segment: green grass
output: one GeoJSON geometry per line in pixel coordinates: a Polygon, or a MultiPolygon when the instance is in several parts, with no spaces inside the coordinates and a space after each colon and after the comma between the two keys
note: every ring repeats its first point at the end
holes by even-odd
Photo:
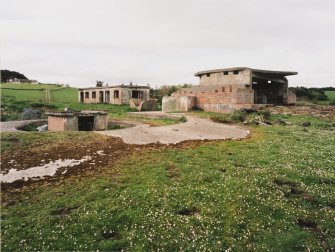
{"type": "Polygon", "coordinates": [[[330,100],[335,101],[335,91],[325,91],[325,95],[329,98],[327,99],[330,100]]]}
{"type": "Polygon", "coordinates": [[[54,84],[22,84],[16,83],[18,84],[8,83],[1,83],[0,86],[2,88],[6,88],[23,89],[57,89],[61,88],[61,86],[54,84]]]}
{"type": "MultiPolygon", "coordinates": [[[[77,181],[64,181],[59,184],[21,193],[16,204],[2,207],[2,250],[8,251],[53,250],[90,250],[175,251],[180,250],[219,251],[229,249],[233,251],[328,251],[335,246],[334,200],[335,188],[335,136],[333,127],[318,127],[330,122],[309,116],[275,116],[290,122],[293,126],[254,126],[252,137],[241,141],[214,142],[186,147],[167,147],[156,150],[139,151],[122,159],[112,167],[106,167],[106,171],[77,181]],[[300,122],[305,120],[311,121],[312,125],[307,128],[300,126],[300,122]],[[54,214],[63,209],[69,209],[69,213],[64,215],[54,214]],[[118,177],[113,174],[114,169],[118,169],[118,177]]],[[[31,138],[31,144],[36,133],[27,133],[31,138]]],[[[39,137],[36,141],[48,141],[39,137]]],[[[56,137],[64,138],[59,132],[56,137]]]]}
{"type": "Polygon", "coordinates": [[[38,132],[1,132],[1,152],[11,150],[17,149],[32,148],[48,148],[54,144],[61,142],[65,142],[69,140],[74,141],[83,141],[96,138],[96,134],[89,132],[42,132],[44,133],[38,132]]]}
{"type": "Polygon", "coordinates": [[[54,104],[55,103],[60,103],[64,102],[77,103],[78,101],[78,89],[76,88],[67,88],[63,89],[55,90],[51,91],[51,98],[54,104]]]}
{"type": "Polygon", "coordinates": [[[50,98],[52,103],[58,103],[67,102],[74,103],[78,101],[78,88],[69,88],[71,87],[65,88],[58,86],[60,85],[44,84],[15,84],[5,83],[0,85],[1,91],[1,96],[10,97],[15,97],[15,101],[23,101],[42,102],[46,100],[46,94],[45,89],[49,89],[51,97],[50,98]]]}
{"type": "Polygon", "coordinates": [[[325,91],[325,95],[327,96],[327,100],[310,100],[304,97],[304,98],[297,97],[297,104],[300,105],[312,105],[316,104],[325,105],[334,105],[335,99],[335,91],[325,91]]]}

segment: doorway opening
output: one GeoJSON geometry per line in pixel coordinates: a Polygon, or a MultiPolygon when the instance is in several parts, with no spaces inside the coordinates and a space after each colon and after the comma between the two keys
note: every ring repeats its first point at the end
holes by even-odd
{"type": "Polygon", "coordinates": [[[283,104],[283,99],[284,91],[283,93],[284,84],[278,81],[276,81],[269,79],[257,78],[253,77],[252,80],[252,88],[254,91],[254,103],[257,104],[283,104]]]}
{"type": "Polygon", "coordinates": [[[80,92],[80,102],[83,103],[84,101],[84,92],[80,92]]]}
{"type": "Polygon", "coordinates": [[[94,127],[94,116],[78,116],[78,130],[81,131],[93,131],[94,127]]]}
{"type": "Polygon", "coordinates": [[[110,91],[106,91],[105,94],[105,103],[110,103],[110,91]]]}
{"type": "Polygon", "coordinates": [[[99,91],[99,103],[103,103],[104,101],[104,92],[103,91],[99,91]]]}

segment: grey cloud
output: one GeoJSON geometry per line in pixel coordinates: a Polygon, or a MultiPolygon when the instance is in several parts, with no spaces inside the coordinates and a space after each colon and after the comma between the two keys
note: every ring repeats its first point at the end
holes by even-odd
{"type": "Polygon", "coordinates": [[[29,0],[30,1],[7,0],[3,6],[2,25],[2,68],[11,68],[22,72],[33,78],[48,82],[63,82],[78,86],[92,86],[97,78],[113,83],[130,81],[158,85],[170,83],[198,82],[193,73],[200,70],[233,66],[248,66],[258,68],[299,71],[299,75],[290,78],[291,85],[299,84],[310,85],[335,85],[334,65],[335,19],[333,14],[335,10],[334,1],[330,0],[319,1],[313,0],[257,0],[251,1],[233,0],[189,0],[183,1],[171,0],[167,1],[157,0],[112,0],[83,1],[75,0],[67,1],[63,0],[55,1],[29,0]]]}

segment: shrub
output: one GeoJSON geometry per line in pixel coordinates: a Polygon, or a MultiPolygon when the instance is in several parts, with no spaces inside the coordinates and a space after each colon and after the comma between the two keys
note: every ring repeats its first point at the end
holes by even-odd
{"type": "Polygon", "coordinates": [[[179,121],[182,122],[186,122],[187,120],[185,116],[183,116],[179,118],[179,121]]]}
{"type": "Polygon", "coordinates": [[[121,125],[115,124],[111,123],[113,124],[108,124],[107,129],[107,130],[111,130],[120,129],[123,127],[121,125]]]}
{"type": "Polygon", "coordinates": [[[224,115],[219,115],[211,116],[210,119],[215,122],[222,123],[232,123],[232,122],[228,117],[230,116],[227,114],[222,114],[224,115]]]}
{"type": "Polygon", "coordinates": [[[35,109],[29,108],[25,108],[22,113],[22,119],[25,120],[40,119],[43,113],[42,112],[42,111],[35,109]]]}
{"type": "Polygon", "coordinates": [[[247,113],[242,111],[237,111],[233,112],[230,116],[231,121],[236,122],[241,122],[245,121],[247,117],[247,113]]]}
{"type": "Polygon", "coordinates": [[[271,113],[269,110],[262,110],[257,113],[262,116],[263,116],[263,118],[267,120],[270,119],[271,113]]]}

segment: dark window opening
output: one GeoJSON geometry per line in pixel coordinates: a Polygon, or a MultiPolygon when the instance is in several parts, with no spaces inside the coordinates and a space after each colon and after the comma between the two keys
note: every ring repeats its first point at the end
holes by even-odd
{"type": "Polygon", "coordinates": [[[138,99],[142,99],[142,92],[137,90],[133,90],[132,93],[132,98],[138,99]]]}
{"type": "Polygon", "coordinates": [[[249,88],[251,86],[249,85],[245,85],[246,88],[249,88]]]}
{"type": "Polygon", "coordinates": [[[85,92],[85,98],[89,98],[89,92],[85,92]]]}
{"type": "Polygon", "coordinates": [[[240,72],[236,70],[234,71],[233,72],[234,75],[238,75],[239,73],[240,72]]]}
{"type": "Polygon", "coordinates": [[[224,75],[228,75],[228,71],[224,71],[223,73],[224,75]]]}
{"type": "Polygon", "coordinates": [[[84,102],[84,92],[80,92],[80,102],[84,102]]]}
{"type": "Polygon", "coordinates": [[[114,98],[119,98],[119,90],[114,90],[114,98]]]}
{"type": "Polygon", "coordinates": [[[78,130],[81,131],[93,131],[94,129],[94,116],[78,116],[78,130]]]}
{"type": "Polygon", "coordinates": [[[210,77],[210,74],[206,74],[207,77],[210,77]]]}
{"type": "Polygon", "coordinates": [[[104,99],[104,93],[105,92],[101,91],[99,93],[99,102],[102,103],[103,103],[104,99]]]}
{"type": "Polygon", "coordinates": [[[218,93],[218,90],[215,90],[215,93],[218,93]]]}
{"type": "Polygon", "coordinates": [[[94,90],[92,93],[92,98],[96,98],[96,92],[94,90]]]}
{"type": "Polygon", "coordinates": [[[232,92],[232,86],[229,86],[229,92],[232,92]]]}
{"type": "Polygon", "coordinates": [[[225,87],[222,87],[222,92],[225,92],[225,87]]]}

